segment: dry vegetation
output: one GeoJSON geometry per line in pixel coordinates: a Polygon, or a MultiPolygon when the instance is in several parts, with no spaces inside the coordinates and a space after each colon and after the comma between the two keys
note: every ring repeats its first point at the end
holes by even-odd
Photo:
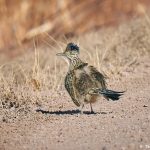
{"type": "Polygon", "coordinates": [[[144,18],[136,19],[131,22],[127,24],[122,25],[117,29],[110,28],[108,29],[102,29],[101,31],[94,33],[92,32],[85,35],[80,38],[72,39],[65,39],[61,41],[56,41],[51,37],[47,35],[47,41],[45,41],[47,44],[52,40],[56,42],[55,46],[46,45],[40,46],[37,44],[37,40],[35,40],[34,49],[36,50],[33,52],[29,52],[11,61],[5,63],[1,62],[0,71],[0,121],[8,122],[17,119],[21,119],[21,116],[26,117],[34,113],[36,109],[44,107],[49,111],[62,108],[61,100],[59,99],[64,92],[63,81],[64,75],[67,70],[67,65],[63,60],[59,59],[55,56],[56,53],[64,49],[68,41],[72,41],[77,43],[80,45],[81,53],[81,58],[85,61],[96,66],[100,71],[105,72],[105,75],[112,80],[115,79],[119,80],[122,76],[126,77],[129,73],[133,71],[136,66],[141,58],[147,55],[150,55],[150,26],[149,17],[144,18]],[[55,101],[60,101],[59,104],[55,105],[55,101]]]}
{"type": "Polygon", "coordinates": [[[117,23],[133,16],[134,15],[143,15],[143,10],[146,11],[148,10],[150,4],[149,0],[127,0],[123,1],[117,0],[106,0],[108,1],[103,0],[99,1],[100,0],[85,0],[87,1],[79,0],[69,0],[71,1],[65,0],[62,1],[58,0],[45,0],[44,2],[41,0],[27,0],[23,1],[13,0],[14,1],[6,0],[0,0],[0,33],[1,31],[0,38],[0,51],[4,51],[4,49],[14,49],[20,46],[27,40],[31,40],[36,36],[44,32],[49,32],[52,36],[57,38],[62,36],[62,34],[68,35],[79,35],[93,29],[98,28],[104,25],[117,24],[117,23]],[[89,17],[90,21],[86,18],[89,17]]]}

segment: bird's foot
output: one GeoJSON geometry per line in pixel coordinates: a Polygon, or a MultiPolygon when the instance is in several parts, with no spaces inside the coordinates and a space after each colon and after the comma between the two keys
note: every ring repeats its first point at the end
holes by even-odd
{"type": "Polygon", "coordinates": [[[83,115],[84,114],[82,109],[81,111],[80,109],[80,114],[83,115]]]}

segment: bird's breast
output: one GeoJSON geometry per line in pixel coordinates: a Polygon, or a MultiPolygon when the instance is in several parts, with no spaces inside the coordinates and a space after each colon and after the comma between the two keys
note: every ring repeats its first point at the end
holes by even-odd
{"type": "Polygon", "coordinates": [[[83,70],[79,69],[78,69],[74,71],[75,75],[76,78],[80,78],[83,73],[83,70]]]}

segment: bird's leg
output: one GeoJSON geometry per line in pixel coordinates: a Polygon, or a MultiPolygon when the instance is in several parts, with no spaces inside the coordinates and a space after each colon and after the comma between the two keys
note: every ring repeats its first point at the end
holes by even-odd
{"type": "Polygon", "coordinates": [[[84,104],[85,103],[81,104],[80,113],[83,114],[83,110],[84,104]]]}
{"type": "Polygon", "coordinates": [[[90,102],[91,113],[94,113],[92,106],[92,104],[90,102]]]}

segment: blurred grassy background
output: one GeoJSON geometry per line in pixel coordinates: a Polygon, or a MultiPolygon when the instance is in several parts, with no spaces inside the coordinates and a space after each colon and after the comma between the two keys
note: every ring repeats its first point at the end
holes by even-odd
{"type": "Polygon", "coordinates": [[[44,33],[49,33],[53,37],[57,39],[64,36],[71,37],[69,36],[79,35],[88,31],[94,30],[99,28],[103,26],[112,25],[116,25],[121,22],[127,20],[132,17],[141,15],[147,11],[149,7],[150,1],[148,0],[85,0],[87,1],[81,0],[12,0],[14,1],[8,0],[0,0],[0,52],[12,53],[16,54],[15,49],[21,46],[25,43],[27,43],[37,36],[39,36],[44,33]]]}

